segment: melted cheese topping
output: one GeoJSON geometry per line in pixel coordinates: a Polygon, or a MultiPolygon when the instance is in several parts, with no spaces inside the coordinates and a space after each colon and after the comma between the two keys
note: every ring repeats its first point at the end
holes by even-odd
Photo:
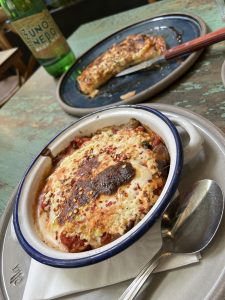
{"type": "Polygon", "coordinates": [[[122,235],[135,225],[145,216],[156,201],[165,183],[166,177],[158,165],[169,166],[169,158],[168,153],[161,139],[154,132],[147,130],[139,124],[132,126],[127,124],[123,126],[105,128],[89,138],[76,138],[60,159],[57,165],[47,179],[39,196],[36,212],[36,226],[39,234],[46,244],[61,251],[78,252],[99,247],[110,242],[122,235]]]}

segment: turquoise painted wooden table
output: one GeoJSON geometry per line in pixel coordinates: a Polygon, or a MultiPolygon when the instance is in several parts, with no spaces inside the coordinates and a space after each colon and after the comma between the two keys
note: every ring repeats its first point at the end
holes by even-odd
{"type": "MultiPolygon", "coordinates": [[[[61,109],[56,99],[56,93],[57,81],[47,74],[41,67],[24,85],[20,90],[0,111],[0,215],[2,214],[11,194],[18,184],[35,154],[61,129],[76,119],[70,116],[61,109]]],[[[165,91],[149,100],[149,102],[170,104],[186,108],[207,118],[225,132],[225,90],[221,78],[221,67],[225,57],[225,42],[221,42],[204,51],[191,69],[174,84],[165,91]]],[[[220,18],[219,13],[214,1],[210,0],[165,0],[112,16],[83,25],[70,37],[69,41],[77,57],[104,37],[128,25],[160,14],[174,12],[182,12],[193,13],[200,16],[206,23],[210,32],[224,26],[220,18]]]]}

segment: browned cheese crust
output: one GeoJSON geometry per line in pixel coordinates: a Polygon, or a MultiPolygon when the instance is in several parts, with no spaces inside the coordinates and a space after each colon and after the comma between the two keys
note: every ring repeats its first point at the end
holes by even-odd
{"type": "Polygon", "coordinates": [[[146,215],[157,200],[165,184],[169,167],[169,154],[163,141],[157,134],[141,125],[138,121],[132,119],[129,123],[119,126],[113,126],[105,128],[88,137],[76,137],[66,149],[58,155],[54,161],[55,166],[46,180],[38,198],[38,203],[36,208],[36,228],[42,240],[52,247],[62,251],[79,252],[100,247],[123,235],[141,220],[146,215]]]}
{"type": "Polygon", "coordinates": [[[94,97],[98,92],[98,88],[118,73],[130,66],[134,65],[149,59],[163,54],[166,50],[166,46],[164,38],[160,36],[150,36],[142,34],[137,34],[135,35],[129,35],[126,39],[119,43],[114,45],[105,52],[98,57],[84,69],[80,76],[77,77],[77,81],[80,89],[82,93],[86,94],[91,97],[94,97]]]}

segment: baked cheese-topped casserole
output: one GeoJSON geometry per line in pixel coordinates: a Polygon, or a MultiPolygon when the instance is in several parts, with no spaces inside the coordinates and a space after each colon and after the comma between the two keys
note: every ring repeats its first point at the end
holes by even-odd
{"type": "Polygon", "coordinates": [[[35,210],[35,222],[37,230],[42,240],[51,247],[66,252],[79,252],[100,247],[120,237],[134,226],[146,215],[157,200],[165,184],[169,167],[169,154],[163,141],[157,134],[141,124],[136,120],[132,119],[127,123],[122,125],[103,128],[91,136],[75,137],[69,146],[54,159],[54,166],[50,174],[46,179],[40,192],[35,210]]]}
{"type": "Polygon", "coordinates": [[[98,88],[118,73],[130,66],[134,65],[149,59],[163,54],[166,50],[166,46],[165,39],[161,36],[151,36],[144,34],[135,34],[127,36],[124,40],[117,44],[112,45],[108,50],[103,53],[87,66],[77,78],[77,82],[82,93],[86,94],[91,97],[94,97],[98,92],[98,88]]]}

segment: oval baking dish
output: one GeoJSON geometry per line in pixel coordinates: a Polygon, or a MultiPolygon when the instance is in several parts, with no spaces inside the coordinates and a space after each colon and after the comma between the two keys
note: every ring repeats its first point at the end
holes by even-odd
{"type": "Polygon", "coordinates": [[[28,254],[33,258],[42,263],[56,267],[79,267],[93,264],[108,258],[124,250],[141,237],[153,224],[162,213],[176,191],[178,184],[183,163],[183,152],[180,137],[175,126],[168,118],[158,111],[142,105],[124,105],[112,107],[95,112],[80,119],[63,130],[54,138],[45,147],[37,156],[33,161],[27,171],[21,183],[17,194],[13,217],[14,228],[18,239],[21,245],[28,254]],[[170,166],[168,176],[164,187],[156,202],[146,215],[134,226],[128,231],[118,238],[105,245],[98,248],[77,253],[63,252],[50,247],[43,242],[39,237],[35,229],[34,223],[33,208],[35,204],[37,194],[40,190],[40,185],[49,173],[52,167],[52,157],[56,157],[59,153],[65,149],[76,136],[87,136],[94,133],[98,130],[108,126],[117,126],[129,122],[130,119],[135,119],[155,132],[161,137],[166,146],[170,156],[170,166]]]}

